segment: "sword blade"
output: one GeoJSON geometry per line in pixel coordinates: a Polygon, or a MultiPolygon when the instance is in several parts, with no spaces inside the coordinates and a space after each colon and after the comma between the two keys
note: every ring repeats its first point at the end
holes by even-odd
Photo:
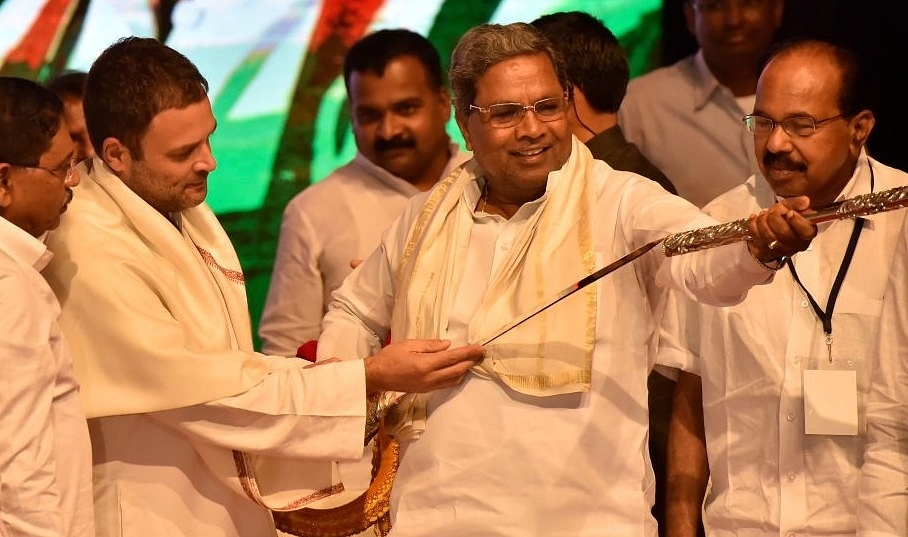
{"type": "Polygon", "coordinates": [[[562,300],[612,272],[631,262],[646,253],[665,239],[656,239],[634,250],[615,261],[603,267],[564,289],[552,298],[524,315],[500,328],[493,335],[478,343],[482,345],[486,345],[535,316],[553,306],[562,300]]]}

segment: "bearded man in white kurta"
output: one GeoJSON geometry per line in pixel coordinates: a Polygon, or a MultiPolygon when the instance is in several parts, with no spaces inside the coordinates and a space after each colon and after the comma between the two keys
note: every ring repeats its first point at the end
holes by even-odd
{"type": "Polygon", "coordinates": [[[231,243],[204,200],[208,173],[216,167],[208,140],[215,127],[205,79],[187,58],[153,39],[127,38],[109,47],[90,68],[84,104],[90,136],[100,155],[90,167],[79,165],[85,194],[72,209],[70,221],[49,246],[57,254],[47,276],[62,303],[62,330],[71,337],[76,377],[80,380],[93,445],[97,532],[101,536],[256,536],[276,534],[269,509],[294,509],[340,489],[331,483],[330,459],[360,457],[366,417],[366,394],[388,384],[417,392],[455,383],[482,351],[476,347],[426,354],[447,347],[446,342],[405,342],[363,362],[335,363],[306,369],[301,361],[253,353],[242,271],[231,243]]]}
{"type": "MultiPolygon", "coordinates": [[[[483,363],[459,388],[404,398],[390,414],[387,428],[403,442],[400,467],[391,496],[393,536],[653,536],[657,532],[651,513],[654,482],[647,456],[647,379],[652,363],[653,310],[659,301],[658,281],[719,305],[741,301],[750,286],[771,280],[772,271],[753,258],[771,260],[770,241],[787,251],[806,248],[814,227],[781,203],[751,221],[755,241],[666,261],[656,252],[586,288],[488,345],[483,363]]],[[[475,158],[420,200],[415,200],[373,253],[333,296],[318,347],[323,356],[356,357],[370,354],[373,342],[431,334],[462,342],[486,340],[499,328],[611,260],[672,231],[716,223],[693,206],[640,175],[616,171],[593,158],[581,142],[571,137],[565,117],[568,106],[563,68],[545,39],[527,24],[483,25],[466,33],[453,53],[451,73],[457,121],[475,158]]]]}

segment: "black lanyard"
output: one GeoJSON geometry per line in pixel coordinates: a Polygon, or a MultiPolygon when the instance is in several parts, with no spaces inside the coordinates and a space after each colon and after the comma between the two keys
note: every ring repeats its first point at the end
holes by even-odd
{"type": "MultiPolygon", "coordinates": [[[[849,268],[861,233],[865,222],[864,218],[859,217],[855,219],[853,230],[845,253],[829,295],[825,312],[802,283],[790,258],[786,260],[789,269],[796,282],[806,295],[815,313],[822,324],[830,362],[832,361],[832,316],[836,300],[841,289],[846,274],[849,268]]],[[[870,170],[870,193],[874,191],[874,175],[872,167],[868,162],[870,170]]]]}

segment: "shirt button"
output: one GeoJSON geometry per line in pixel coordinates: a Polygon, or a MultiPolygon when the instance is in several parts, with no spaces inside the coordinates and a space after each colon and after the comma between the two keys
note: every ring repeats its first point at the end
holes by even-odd
{"type": "Polygon", "coordinates": [[[510,246],[511,245],[507,242],[504,242],[500,244],[500,249],[503,250],[508,250],[510,246]]]}
{"type": "Polygon", "coordinates": [[[809,303],[807,300],[803,300],[801,303],[801,307],[804,308],[805,308],[809,307],[809,303]]]}
{"type": "Polygon", "coordinates": [[[788,413],[786,417],[787,421],[791,422],[794,421],[795,416],[794,413],[788,413]]]}
{"type": "Polygon", "coordinates": [[[797,474],[793,473],[789,473],[787,477],[789,482],[793,482],[797,480],[797,474]]]}
{"type": "Polygon", "coordinates": [[[846,361],[846,364],[848,368],[853,368],[854,366],[854,361],[849,359],[849,360],[846,361]]]}

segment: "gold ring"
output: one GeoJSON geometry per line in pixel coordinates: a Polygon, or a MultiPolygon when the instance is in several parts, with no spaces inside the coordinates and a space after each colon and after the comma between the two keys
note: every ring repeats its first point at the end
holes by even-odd
{"type": "Polygon", "coordinates": [[[773,240],[767,245],[770,250],[774,250],[779,244],[779,241],[777,240],[773,240]]]}

